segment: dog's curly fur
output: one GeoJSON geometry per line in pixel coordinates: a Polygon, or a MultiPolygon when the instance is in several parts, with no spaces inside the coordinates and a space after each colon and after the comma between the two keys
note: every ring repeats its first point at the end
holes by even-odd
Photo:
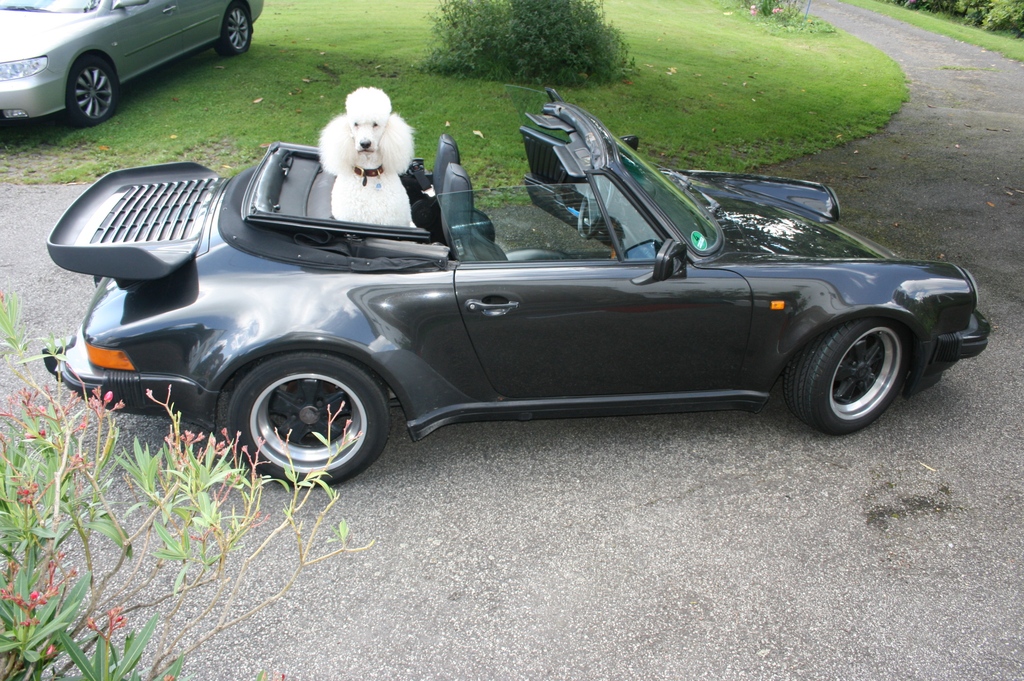
{"type": "Polygon", "coordinates": [[[412,220],[408,195],[400,178],[412,161],[414,152],[413,129],[398,115],[392,112],[390,98],[378,88],[361,87],[348,95],[344,114],[333,119],[322,131],[319,144],[321,164],[325,171],[336,176],[331,197],[332,216],[337,220],[373,224],[409,226],[412,220]],[[362,172],[381,168],[379,176],[368,176],[362,172]]]}

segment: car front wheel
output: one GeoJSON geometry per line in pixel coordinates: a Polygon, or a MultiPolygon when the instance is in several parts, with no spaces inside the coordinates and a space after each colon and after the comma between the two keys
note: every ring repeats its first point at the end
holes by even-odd
{"type": "Polygon", "coordinates": [[[854,432],[872,423],[887,409],[900,391],[907,373],[908,359],[903,332],[890,322],[877,319],[865,319],[846,323],[827,332],[811,343],[787,368],[784,378],[784,390],[787,403],[793,413],[809,425],[825,433],[838,435],[854,432]]]}
{"type": "Polygon", "coordinates": [[[116,73],[110,64],[102,58],[91,55],[83,55],[72,64],[66,85],[65,109],[70,124],[76,127],[89,127],[97,125],[109,119],[115,112],[120,97],[120,86],[116,73]]]}
{"type": "Polygon", "coordinates": [[[246,447],[250,456],[258,452],[254,462],[259,473],[286,480],[290,469],[301,480],[306,473],[322,470],[328,483],[336,483],[360,473],[377,459],[386,444],[390,428],[390,415],[385,388],[378,379],[360,366],[335,356],[312,353],[299,353],[273,358],[258,365],[240,380],[230,399],[227,414],[229,434],[238,436],[239,445],[246,447]]]}
{"type": "Polygon", "coordinates": [[[244,3],[237,0],[230,4],[223,18],[220,37],[215,46],[216,52],[223,56],[236,56],[249,50],[252,38],[252,20],[248,9],[244,3]]]}

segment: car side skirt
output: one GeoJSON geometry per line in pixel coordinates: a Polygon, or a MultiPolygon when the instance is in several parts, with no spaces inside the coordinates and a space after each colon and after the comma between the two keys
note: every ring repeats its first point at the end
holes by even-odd
{"type": "Polygon", "coordinates": [[[479,421],[510,420],[526,421],[543,418],[565,418],[656,414],[730,410],[757,412],[763,408],[770,396],[767,392],[732,390],[723,390],[647,395],[624,395],[534,400],[510,400],[498,402],[467,403],[444,406],[406,423],[412,440],[419,440],[442,426],[458,423],[479,421]]]}

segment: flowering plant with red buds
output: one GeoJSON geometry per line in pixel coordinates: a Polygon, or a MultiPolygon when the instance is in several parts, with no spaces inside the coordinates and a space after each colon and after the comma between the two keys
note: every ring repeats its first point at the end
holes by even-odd
{"type": "MultiPolygon", "coordinates": [[[[265,483],[242,458],[231,439],[183,431],[168,399],[153,399],[171,415],[171,427],[164,441],[119,449],[116,413],[122,405],[111,391],[79,395],[63,388],[40,387],[30,367],[42,357],[30,355],[21,324],[18,297],[0,292],[0,354],[23,387],[0,406],[0,680],[74,677],[96,681],[134,680],[171,681],[180,677],[187,655],[212,637],[248,619],[286,595],[304,567],[366,547],[350,548],[345,521],[329,526],[326,520],[339,497],[315,472],[287,488],[274,485],[276,513],[265,510],[265,483]],[[239,605],[243,580],[277,538],[300,547],[291,572],[276,573],[259,582],[266,592],[252,600],[253,579],[246,580],[245,607],[239,605]],[[246,541],[251,530],[263,526],[259,540],[246,541]],[[201,613],[191,620],[185,613],[201,613]]],[[[48,352],[60,359],[56,343],[50,340],[48,352]]]]}

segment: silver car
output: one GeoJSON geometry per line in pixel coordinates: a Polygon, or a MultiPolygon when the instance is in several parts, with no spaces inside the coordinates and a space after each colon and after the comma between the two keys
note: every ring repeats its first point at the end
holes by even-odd
{"type": "Polygon", "coordinates": [[[264,0],[0,0],[0,122],[37,118],[66,110],[68,121],[79,128],[100,124],[112,116],[120,98],[120,84],[182,55],[213,47],[220,55],[231,56],[247,52],[251,43],[253,21],[261,14],[264,0]]]}

